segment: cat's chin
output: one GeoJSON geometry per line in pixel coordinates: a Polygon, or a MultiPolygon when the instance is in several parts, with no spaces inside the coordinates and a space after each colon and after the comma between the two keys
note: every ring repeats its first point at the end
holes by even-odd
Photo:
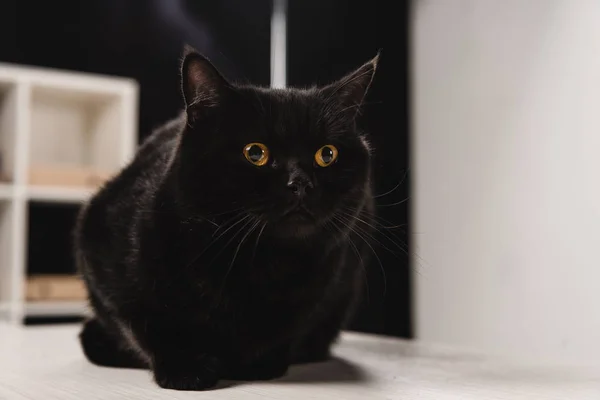
{"type": "Polygon", "coordinates": [[[291,226],[282,227],[281,229],[277,229],[277,233],[281,238],[290,239],[304,239],[308,238],[312,236],[317,232],[317,228],[315,226],[305,225],[295,225],[291,226]]]}
{"type": "Polygon", "coordinates": [[[277,235],[287,238],[305,238],[311,236],[319,231],[320,225],[312,216],[301,213],[291,213],[273,223],[277,235]]]}

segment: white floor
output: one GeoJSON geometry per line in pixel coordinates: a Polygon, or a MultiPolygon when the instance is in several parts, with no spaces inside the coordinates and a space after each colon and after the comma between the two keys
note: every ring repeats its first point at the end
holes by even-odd
{"type": "Polygon", "coordinates": [[[414,343],[355,334],[345,334],[335,352],[337,360],[322,364],[294,367],[285,379],[264,383],[226,383],[224,388],[208,392],[188,393],[162,390],[153,383],[148,372],[101,368],[89,364],[83,357],[76,339],[78,326],[18,328],[0,325],[0,400],[102,400],[207,399],[246,400],[252,399],[313,400],[327,399],[346,400],[380,399],[393,400],[490,400],[494,399],[527,400],[600,400],[600,359],[597,367],[554,367],[519,363],[414,343]]]}

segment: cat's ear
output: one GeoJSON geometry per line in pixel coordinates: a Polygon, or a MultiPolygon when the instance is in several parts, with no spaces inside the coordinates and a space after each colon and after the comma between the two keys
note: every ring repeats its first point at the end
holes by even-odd
{"type": "Polygon", "coordinates": [[[217,107],[222,101],[227,91],[231,86],[210,61],[191,47],[186,45],[184,51],[183,59],[181,67],[182,85],[182,91],[186,108],[189,115],[192,110],[194,115],[205,112],[209,112],[211,108],[217,107]]]}
{"type": "Polygon", "coordinates": [[[339,80],[327,86],[322,89],[327,99],[339,102],[346,107],[354,109],[358,112],[371,85],[379,62],[380,53],[379,51],[375,57],[354,71],[348,74],[339,80]]]}

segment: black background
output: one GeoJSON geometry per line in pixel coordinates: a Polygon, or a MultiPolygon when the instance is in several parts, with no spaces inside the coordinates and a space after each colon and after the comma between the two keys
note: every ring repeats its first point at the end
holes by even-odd
{"type": "MultiPolygon", "coordinates": [[[[182,105],[179,90],[179,61],[183,43],[190,43],[211,58],[228,77],[238,81],[248,81],[267,86],[270,80],[270,34],[271,2],[267,0],[180,1],[176,0],[116,0],[58,1],[4,0],[0,6],[0,61],[136,78],[140,85],[140,141],[153,129],[175,115],[182,105]]],[[[343,0],[288,0],[288,84],[301,86],[332,81],[367,61],[382,49],[380,67],[370,92],[361,124],[370,133],[376,152],[375,172],[377,193],[384,193],[401,183],[395,191],[378,199],[380,216],[393,225],[409,224],[409,203],[408,199],[410,181],[407,169],[409,164],[408,41],[409,2],[396,2],[343,0]],[[403,202],[393,207],[384,205],[403,202]]],[[[408,253],[409,225],[397,229],[386,230],[376,237],[386,248],[374,246],[386,274],[387,290],[384,295],[383,272],[375,259],[367,269],[370,283],[369,296],[353,325],[355,329],[411,338],[411,298],[408,253]]],[[[66,272],[74,270],[69,248],[70,232],[76,211],[75,207],[32,204],[30,210],[28,272],[66,272]]]]}

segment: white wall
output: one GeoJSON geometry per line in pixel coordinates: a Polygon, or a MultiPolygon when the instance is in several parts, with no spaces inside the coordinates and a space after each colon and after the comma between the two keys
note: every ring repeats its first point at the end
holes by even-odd
{"type": "Polygon", "coordinates": [[[416,329],[418,338],[519,356],[579,361],[600,360],[600,0],[422,0],[415,3],[413,48],[414,154],[413,161],[416,257],[416,329]]]}

